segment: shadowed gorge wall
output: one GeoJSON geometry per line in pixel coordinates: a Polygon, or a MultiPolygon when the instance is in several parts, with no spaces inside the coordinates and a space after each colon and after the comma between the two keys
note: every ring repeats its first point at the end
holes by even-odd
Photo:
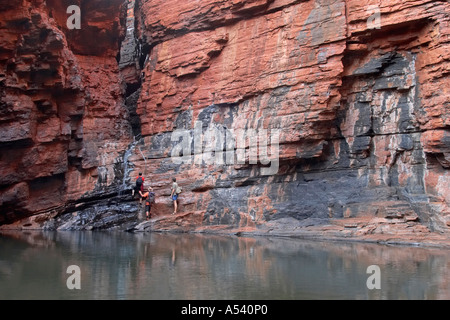
{"type": "Polygon", "coordinates": [[[113,183],[117,176],[114,172],[115,163],[132,139],[128,116],[123,103],[123,87],[116,59],[123,31],[119,20],[123,1],[50,1],[11,1],[0,5],[0,69],[2,85],[0,89],[1,107],[0,124],[1,128],[0,139],[0,223],[11,222],[20,217],[43,212],[53,215],[63,210],[68,201],[79,199],[85,193],[113,183]],[[69,30],[65,23],[70,15],[66,13],[68,6],[74,4],[81,5],[81,29],[69,30]]]}
{"type": "MultiPolygon", "coordinates": [[[[110,210],[131,218],[137,209],[120,192],[127,194],[138,172],[142,172],[157,194],[152,228],[163,230],[211,230],[227,228],[291,231],[303,228],[331,225],[352,234],[417,233],[426,235],[431,231],[447,232],[450,224],[450,129],[448,80],[449,70],[449,4],[441,1],[387,2],[339,0],[176,1],[136,0],[128,3],[96,1],[80,5],[87,27],[74,34],[64,30],[66,2],[38,6],[48,21],[45,26],[61,36],[63,43],[50,50],[68,70],[63,78],[79,84],[44,87],[32,92],[14,89],[13,99],[31,100],[37,110],[64,110],[66,117],[46,116],[59,124],[69,121],[72,134],[44,143],[37,141],[52,134],[34,128],[39,134],[26,133],[43,121],[24,120],[20,126],[12,112],[5,113],[9,118],[2,148],[14,144],[15,158],[1,159],[6,173],[11,159],[27,159],[20,151],[54,147],[60,158],[34,160],[46,164],[32,180],[45,178],[47,190],[58,190],[63,200],[44,205],[45,209],[60,205],[64,207],[51,224],[51,228],[103,228],[96,221],[110,210]],[[174,216],[170,195],[171,179],[174,175],[183,189],[180,199],[181,214],[174,216]],[[269,163],[261,160],[261,144],[253,145],[250,137],[256,134],[279,147],[268,149],[269,163]],[[246,142],[240,146],[236,140],[239,132],[246,132],[246,142]],[[92,34],[99,34],[98,44],[91,44],[92,34]],[[276,162],[276,173],[264,174],[276,162]],[[50,99],[32,96],[44,91],[50,99]],[[238,163],[237,154],[244,154],[244,162],[238,163]],[[178,149],[189,150],[188,154],[173,152],[178,149]],[[92,209],[99,200],[103,209],[92,209]]],[[[5,199],[1,205],[16,218],[16,202],[30,214],[39,212],[27,204],[32,191],[15,170],[2,182],[5,199]]],[[[18,62],[25,55],[10,42],[2,52],[6,81],[27,73],[49,77],[47,71],[33,72],[18,62]]],[[[31,40],[39,23],[12,33],[31,40]]],[[[2,102],[6,100],[14,85],[10,84],[3,89],[2,102]]],[[[117,216],[116,222],[106,223],[107,228],[122,220],[117,216]]],[[[17,10],[5,6],[1,12],[17,10]]],[[[42,82],[29,78],[35,86],[42,82]]]]}

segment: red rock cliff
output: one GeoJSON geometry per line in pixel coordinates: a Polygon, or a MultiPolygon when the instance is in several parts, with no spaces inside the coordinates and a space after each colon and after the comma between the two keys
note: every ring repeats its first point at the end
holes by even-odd
{"type": "Polygon", "coordinates": [[[0,223],[16,220],[17,218],[43,212],[54,214],[62,210],[68,201],[77,199],[87,192],[112,183],[116,176],[114,169],[115,164],[132,138],[130,127],[123,101],[123,87],[116,58],[123,33],[119,17],[125,13],[121,1],[62,1],[58,0],[38,1],[13,1],[0,4],[0,97],[1,101],[0,126],[0,223]],[[68,5],[78,5],[81,12],[81,29],[69,29],[66,23],[72,12],[67,13],[68,5]]]}
{"type": "Polygon", "coordinates": [[[428,233],[432,231],[448,232],[450,221],[450,130],[448,78],[450,68],[449,21],[450,6],[447,2],[418,0],[413,2],[333,0],[173,1],[136,0],[128,5],[126,28],[120,59],[121,80],[115,56],[118,52],[119,3],[99,1],[92,7],[83,7],[85,30],[78,34],[64,29],[67,3],[30,6],[41,19],[13,6],[2,5],[2,28],[9,31],[3,34],[1,66],[4,70],[2,101],[9,112],[2,112],[2,125],[8,128],[2,136],[2,148],[12,148],[9,158],[1,155],[3,208],[11,208],[20,202],[29,214],[39,211],[30,206],[45,200],[45,210],[85,193],[121,177],[111,169],[131,141],[130,131],[138,138],[127,150],[126,166],[132,169],[130,177],[142,171],[157,193],[153,212],[160,218],[152,226],[158,229],[244,228],[295,232],[311,227],[333,230],[342,234],[428,233]],[[170,182],[174,175],[184,190],[180,198],[182,216],[161,219],[171,214],[170,182]],[[49,64],[50,72],[33,55],[46,51],[57,63],[49,64]],[[61,132],[45,124],[46,131],[34,128],[50,121],[58,122],[61,132]],[[42,190],[34,191],[33,183],[39,187],[44,180],[48,197],[40,197],[42,190]],[[29,161],[34,161],[32,174],[27,173],[29,161]],[[66,105],[64,98],[77,102],[66,105]],[[51,31],[44,37],[42,29],[51,31]],[[28,27],[20,26],[27,19],[28,27]]]}
{"type": "MultiPolygon", "coordinates": [[[[449,3],[436,1],[389,2],[327,1],[186,1],[181,5],[175,1],[142,1],[137,2],[138,34],[143,49],[141,89],[137,105],[147,160],[147,173],[160,194],[168,195],[169,178],[175,174],[185,190],[181,200],[185,210],[192,213],[192,226],[207,225],[261,226],[287,220],[293,228],[326,223],[344,218],[366,232],[387,233],[386,224],[397,224],[402,232],[413,231],[418,222],[432,230],[448,230],[450,209],[449,140],[449,93],[447,88],[449,64],[449,3]],[[225,144],[218,148],[195,145],[195,124],[199,122],[204,137],[206,128],[222,128],[233,136],[240,129],[260,131],[279,129],[279,168],[274,176],[261,174],[262,162],[257,158],[251,161],[251,145],[245,145],[247,157],[244,164],[221,165],[218,161],[204,161],[209,151],[240,152],[236,143],[229,150],[225,144]],[[186,149],[188,158],[174,164],[173,149],[184,145],[173,133],[181,129],[192,133],[186,149]]],[[[169,200],[165,197],[158,212],[170,213],[169,200]]],[[[133,160],[141,170],[145,165],[137,152],[133,160]]]]}

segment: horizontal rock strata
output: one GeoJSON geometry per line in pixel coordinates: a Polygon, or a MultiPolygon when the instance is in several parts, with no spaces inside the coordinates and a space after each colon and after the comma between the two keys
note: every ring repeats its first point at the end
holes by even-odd
{"type": "MultiPolygon", "coordinates": [[[[102,15],[94,9],[86,18],[86,35],[102,30],[97,45],[64,29],[65,13],[60,9],[51,14],[50,6],[38,15],[45,21],[3,36],[2,62],[5,84],[1,100],[9,107],[2,117],[2,149],[14,145],[10,158],[1,157],[3,208],[8,208],[3,221],[20,215],[12,209],[18,202],[27,215],[40,212],[29,203],[39,204],[44,211],[63,205],[64,209],[53,218],[52,228],[68,228],[71,220],[75,228],[102,228],[91,223],[81,224],[77,217],[89,214],[89,206],[104,192],[126,207],[132,198],[121,198],[120,191],[128,195],[138,172],[142,172],[156,194],[156,203],[152,206],[153,221],[137,229],[190,231],[236,230],[269,233],[274,230],[291,234],[309,228],[320,234],[334,232],[344,237],[377,234],[418,234],[427,236],[431,232],[448,233],[450,222],[450,130],[448,77],[450,68],[449,22],[450,5],[441,1],[388,2],[341,0],[173,1],[136,0],[121,9],[112,1],[107,7],[111,14],[102,15]],[[51,30],[39,46],[52,62],[46,65],[25,49],[36,45],[36,34],[47,28],[51,30]],[[170,190],[172,176],[184,189],[179,199],[180,213],[174,216],[170,190]],[[33,184],[53,196],[40,197],[33,184]],[[62,200],[51,200],[58,191],[62,200]],[[122,39],[122,48],[114,47],[118,40],[122,39]],[[117,29],[119,20],[121,16],[122,34],[117,29]],[[114,54],[120,51],[120,58],[116,62],[114,54]],[[76,103],[66,104],[68,97],[76,103]],[[21,165],[13,167],[11,161],[21,165]]],[[[17,26],[21,11],[7,6],[1,10],[17,26]]],[[[106,209],[96,213],[103,219],[109,216],[106,209]]]]}

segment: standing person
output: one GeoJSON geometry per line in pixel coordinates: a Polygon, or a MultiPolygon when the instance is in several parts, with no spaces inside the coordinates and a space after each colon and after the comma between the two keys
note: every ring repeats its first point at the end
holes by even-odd
{"type": "Polygon", "coordinates": [[[177,201],[179,193],[181,193],[181,187],[179,187],[176,181],[176,179],[174,176],[172,179],[173,181],[171,195],[173,202],[174,206],[174,210],[173,214],[175,214],[177,213],[178,205],[177,201]]]}
{"type": "MultiPolygon", "coordinates": [[[[135,195],[136,194],[142,194],[140,193],[144,191],[144,177],[143,177],[141,172],[139,172],[139,174],[136,178],[136,183],[134,188],[132,192],[133,198],[135,195]]],[[[142,199],[140,196],[140,201],[141,203],[142,199]]]]}
{"type": "Polygon", "coordinates": [[[142,198],[146,200],[145,204],[146,218],[148,221],[151,217],[151,215],[150,213],[152,204],[155,200],[155,194],[153,191],[152,187],[148,187],[148,191],[146,193],[142,193],[140,190],[139,192],[142,198]]]}

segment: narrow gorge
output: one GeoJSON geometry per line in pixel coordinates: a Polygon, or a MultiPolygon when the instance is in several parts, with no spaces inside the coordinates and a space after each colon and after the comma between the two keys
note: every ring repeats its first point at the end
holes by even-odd
{"type": "Polygon", "coordinates": [[[447,1],[265,0],[178,1],[170,0],[13,0],[0,4],[0,229],[179,231],[183,232],[215,232],[415,242],[449,241],[450,225],[450,5],[447,1]],[[147,185],[153,186],[156,197],[151,220],[141,224],[142,210],[131,194],[135,177],[142,171],[147,185]],[[172,216],[171,183],[174,176],[182,189],[179,214],[172,216]],[[80,8],[80,28],[69,28],[70,5],[80,8]]]}

